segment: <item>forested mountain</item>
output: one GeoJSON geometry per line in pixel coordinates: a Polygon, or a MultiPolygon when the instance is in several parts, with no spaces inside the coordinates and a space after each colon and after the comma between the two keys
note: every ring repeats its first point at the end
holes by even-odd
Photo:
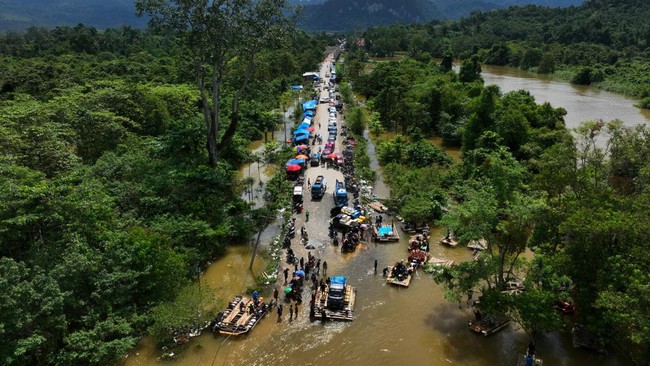
{"type": "Polygon", "coordinates": [[[385,24],[425,22],[440,15],[434,5],[426,0],[405,0],[401,1],[389,0],[330,0],[318,6],[305,6],[304,11],[304,16],[301,26],[306,29],[321,30],[338,30],[363,29],[371,25],[381,25],[385,24]]]}
{"type": "MultiPolygon", "coordinates": [[[[373,25],[422,22],[434,19],[455,19],[477,10],[484,11],[516,5],[535,4],[554,7],[580,4],[583,0],[365,0],[288,0],[289,4],[304,6],[303,28],[314,30],[337,30],[360,29],[373,25]]],[[[19,30],[34,26],[52,27],[62,25],[75,25],[80,23],[102,29],[127,25],[135,27],[143,27],[147,22],[143,19],[135,16],[134,0],[114,0],[110,1],[94,0],[0,0],[0,30],[19,30]]]]}
{"type": "Polygon", "coordinates": [[[473,11],[486,11],[516,5],[538,4],[553,7],[575,5],[582,3],[582,0],[403,0],[399,1],[395,0],[330,0],[319,5],[305,6],[305,16],[301,25],[304,29],[323,30],[338,30],[361,29],[374,25],[420,23],[435,19],[455,19],[469,14],[473,11]]]}
{"type": "Polygon", "coordinates": [[[81,23],[102,29],[124,25],[129,25],[137,27],[142,27],[146,24],[146,20],[135,16],[134,0],[112,0],[108,1],[98,0],[0,0],[0,30],[16,30],[25,29],[31,26],[51,27],[63,25],[74,25],[81,23]]]}

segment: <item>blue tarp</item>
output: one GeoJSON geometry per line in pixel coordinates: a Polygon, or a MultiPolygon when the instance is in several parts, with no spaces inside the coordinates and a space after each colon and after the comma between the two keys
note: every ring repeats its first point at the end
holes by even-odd
{"type": "Polygon", "coordinates": [[[312,110],[308,110],[304,112],[303,115],[304,116],[312,116],[316,113],[312,110]]]}
{"type": "Polygon", "coordinates": [[[303,103],[302,102],[302,107],[304,111],[316,109],[318,102],[317,100],[310,100],[303,103]]]}
{"type": "Polygon", "coordinates": [[[345,276],[338,276],[334,277],[331,277],[330,279],[330,283],[333,284],[345,284],[347,279],[345,276]]]}
{"type": "Polygon", "coordinates": [[[309,139],[309,134],[302,134],[294,136],[294,141],[296,142],[301,141],[305,141],[309,139]]]}
{"type": "Polygon", "coordinates": [[[304,134],[308,136],[309,136],[310,132],[308,130],[304,129],[299,129],[293,132],[294,137],[295,136],[304,134]]]}
{"type": "Polygon", "coordinates": [[[304,159],[289,159],[285,165],[285,166],[294,165],[298,165],[303,164],[307,161],[304,159]]]}
{"type": "Polygon", "coordinates": [[[302,90],[303,88],[303,86],[301,85],[291,85],[291,89],[294,90],[302,90]]]}
{"type": "Polygon", "coordinates": [[[298,131],[301,130],[305,130],[311,126],[311,124],[307,122],[302,122],[298,127],[298,131]]]}

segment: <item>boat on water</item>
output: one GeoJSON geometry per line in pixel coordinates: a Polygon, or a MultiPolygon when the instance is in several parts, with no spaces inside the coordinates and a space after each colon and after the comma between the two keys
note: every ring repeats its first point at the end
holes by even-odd
{"type": "Polygon", "coordinates": [[[507,326],[510,320],[504,315],[499,315],[481,316],[480,310],[475,310],[476,319],[469,321],[469,329],[474,332],[486,336],[488,336],[499,331],[507,326]]]}
{"type": "Polygon", "coordinates": [[[440,243],[441,244],[446,245],[452,247],[456,247],[458,244],[458,242],[452,238],[450,237],[445,237],[439,241],[440,243]]]}
{"type": "Polygon", "coordinates": [[[406,265],[400,262],[393,266],[389,266],[386,279],[386,283],[390,284],[403,287],[409,287],[413,274],[415,270],[415,266],[410,263],[406,265]]]}
{"type": "Polygon", "coordinates": [[[487,242],[484,238],[479,240],[473,240],[468,243],[467,248],[472,250],[479,251],[486,250],[487,248],[487,242]]]}
{"type": "Polygon", "coordinates": [[[395,241],[399,241],[400,237],[396,227],[394,223],[388,225],[375,225],[373,228],[374,240],[384,242],[395,241]]]}
{"type": "Polygon", "coordinates": [[[434,273],[443,269],[443,268],[447,268],[451,267],[455,261],[447,259],[438,257],[430,257],[423,267],[426,273],[434,273]]]}
{"type": "Polygon", "coordinates": [[[355,312],[354,312],[357,288],[350,286],[347,282],[347,277],[342,276],[330,277],[328,284],[317,288],[316,292],[312,297],[310,304],[310,316],[315,319],[330,320],[339,320],[350,321],[354,320],[355,312]]]}
{"type": "Polygon", "coordinates": [[[217,332],[220,334],[231,335],[235,336],[245,334],[251,331],[268,312],[269,306],[262,301],[262,298],[254,299],[237,295],[228,305],[227,309],[219,313],[211,324],[213,332],[217,332]]]}
{"type": "Polygon", "coordinates": [[[543,360],[539,358],[534,355],[528,354],[520,354],[518,358],[517,366],[543,366],[543,360]]]}
{"type": "Polygon", "coordinates": [[[401,227],[404,232],[411,233],[420,233],[418,232],[427,233],[427,235],[430,231],[429,225],[425,223],[423,224],[417,224],[410,222],[403,222],[401,226],[401,227]]]}
{"type": "Polygon", "coordinates": [[[373,201],[369,203],[368,202],[368,206],[378,213],[383,213],[387,211],[388,209],[387,207],[380,202],[376,201],[373,201]]]}
{"type": "Polygon", "coordinates": [[[423,234],[418,234],[411,236],[409,240],[409,244],[408,251],[417,250],[429,251],[429,245],[428,236],[423,234]]]}

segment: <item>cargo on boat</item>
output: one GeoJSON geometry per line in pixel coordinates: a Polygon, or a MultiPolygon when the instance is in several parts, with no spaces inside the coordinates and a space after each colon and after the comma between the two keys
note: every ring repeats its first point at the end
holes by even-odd
{"type": "Polygon", "coordinates": [[[378,213],[383,213],[387,211],[388,209],[387,207],[380,202],[376,201],[373,201],[369,203],[368,202],[368,206],[378,213]]]}
{"type": "Polygon", "coordinates": [[[354,311],[357,289],[347,284],[347,278],[343,276],[331,277],[328,284],[318,288],[312,298],[310,305],[310,314],[312,318],[326,320],[341,320],[350,321],[354,320],[354,311]]]}
{"type": "Polygon", "coordinates": [[[268,312],[268,305],[262,302],[262,298],[249,298],[238,295],[229,304],[226,310],[218,314],[216,318],[212,321],[211,326],[212,330],[221,334],[230,335],[241,335],[250,332],[257,324],[268,312]]]}
{"type": "Polygon", "coordinates": [[[488,336],[502,329],[508,325],[509,321],[507,317],[503,315],[485,316],[481,316],[480,311],[476,310],[475,312],[476,320],[469,320],[469,329],[476,333],[488,336]]]}
{"type": "Polygon", "coordinates": [[[390,241],[399,241],[400,237],[396,227],[393,222],[391,225],[375,225],[373,228],[374,239],[377,241],[381,241],[385,242],[390,241]]]}
{"type": "Polygon", "coordinates": [[[434,273],[442,269],[451,267],[454,263],[453,261],[448,259],[436,257],[430,257],[423,267],[425,272],[430,273],[434,273]]]}
{"type": "Polygon", "coordinates": [[[429,245],[428,236],[424,234],[417,234],[410,237],[409,241],[409,245],[408,249],[409,251],[420,250],[424,251],[429,252],[429,245]]]}

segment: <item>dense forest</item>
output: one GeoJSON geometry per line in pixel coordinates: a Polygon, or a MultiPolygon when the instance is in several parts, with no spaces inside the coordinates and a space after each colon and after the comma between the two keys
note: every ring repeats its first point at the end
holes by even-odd
{"type": "MultiPolygon", "coordinates": [[[[650,98],[650,26],[647,21],[650,17],[650,2],[637,0],[591,0],[578,7],[560,8],[551,8],[536,6],[516,7],[483,13],[476,12],[456,22],[434,22],[424,25],[401,25],[371,28],[364,33],[369,54],[380,56],[392,55],[399,51],[406,52],[413,58],[420,59],[450,55],[455,58],[467,59],[474,54],[480,61],[490,64],[511,66],[542,73],[552,74],[580,85],[593,85],[640,98],[650,98]]],[[[640,105],[650,106],[650,99],[644,99],[640,105]]]]}
{"type": "Polygon", "coordinates": [[[590,121],[573,131],[566,130],[563,119],[566,112],[547,103],[540,105],[524,90],[502,93],[497,86],[484,86],[480,74],[479,58],[475,55],[463,61],[458,74],[452,71],[452,58],[448,55],[439,63],[423,58],[366,64],[364,49],[354,49],[347,53],[342,75],[359,94],[367,98],[366,125],[377,141],[377,155],[392,191],[390,203],[406,221],[420,222],[433,220],[453,232],[462,245],[483,239],[487,249],[473,261],[463,262],[433,276],[445,288],[448,299],[454,302],[463,301],[477,291],[481,294],[481,310],[488,314],[505,313],[533,337],[562,328],[567,324],[553,305],[560,301],[572,301],[578,310],[572,321],[585,324],[598,341],[598,347],[620,349],[634,364],[645,365],[650,357],[650,318],[647,313],[650,265],[648,232],[650,131],[643,125],[633,128],[623,127],[619,121],[590,121]],[[461,147],[462,161],[455,163],[430,141],[432,137],[441,138],[443,145],[461,147]],[[506,290],[509,282],[522,280],[526,290],[515,296],[506,290]]]}
{"type": "MultiPolygon", "coordinates": [[[[229,245],[245,242],[260,224],[261,210],[251,210],[240,194],[243,184],[236,174],[241,163],[250,158],[246,145],[282,121],[274,112],[291,83],[300,82],[302,72],[315,68],[322,58],[322,51],[332,38],[293,31],[285,47],[257,53],[255,71],[240,98],[239,126],[215,167],[208,166],[205,123],[190,53],[174,34],[139,30],[127,27],[102,31],[82,25],[50,29],[30,28],[26,32],[0,34],[0,212],[0,365],[82,364],[89,365],[110,364],[126,354],[153,323],[151,308],[172,301],[199,273],[203,267],[229,245]]],[[[230,121],[238,77],[247,66],[235,61],[224,78],[220,111],[223,121],[230,121]]]]}

